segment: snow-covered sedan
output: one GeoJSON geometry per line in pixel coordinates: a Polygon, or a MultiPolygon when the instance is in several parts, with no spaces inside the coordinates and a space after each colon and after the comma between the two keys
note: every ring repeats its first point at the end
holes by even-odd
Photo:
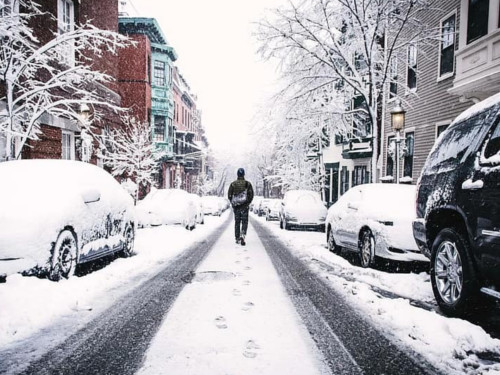
{"type": "Polygon", "coordinates": [[[188,192],[180,189],[155,189],[148,194],[143,200],[136,205],[137,219],[139,227],[148,227],[150,226],[179,224],[190,230],[194,229],[196,225],[196,215],[197,209],[194,200],[188,192]]]}
{"type": "Polygon", "coordinates": [[[112,176],[102,169],[91,164],[81,162],[61,160],[21,160],[0,163],[1,182],[0,187],[0,274],[6,275],[26,270],[29,274],[46,275],[53,281],[72,276],[77,264],[91,261],[103,256],[120,251],[125,256],[130,256],[133,250],[133,243],[135,235],[135,224],[133,199],[112,176]]]}
{"type": "Polygon", "coordinates": [[[329,250],[338,253],[343,248],[357,252],[360,266],[368,267],[374,263],[376,257],[380,257],[400,261],[427,261],[427,259],[419,250],[412,234],[412,222],[415,217],[415,186],[398,184],[366,184],[352,187],[334,204],[330,207],[326,221],[327,227],[327,241],[329,250]]]}
{"type": "Polygon", "coordinates": [[[277,220],[279,220],[280,213],[281,207],[281,200],[277,199],[272,199],[267,210],[266,215],[266,221],[277,220]]]}
{"type": "Polygon", "coordinates": [[[309,190],[291,190],[285,193],[281,206],[280,217],[280,228],[283,229],[299,228],[310,229],[314,229],[324,231],[325,227],[325,221],[327,213],[327,209],[321,199],[319,193],[309,190]]]}
{"type": "Polygon", "coordinates": [[[202,199],[204,214],[208,215],[219,216],[223,213],[223,208],[222,203],[220,198],[216,196],[203,196],[202,199]]]}

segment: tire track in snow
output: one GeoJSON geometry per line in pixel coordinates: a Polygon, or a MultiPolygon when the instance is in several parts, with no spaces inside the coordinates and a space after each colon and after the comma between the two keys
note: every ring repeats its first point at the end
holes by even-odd
{"type": "Polygon", "coordinates": [[[174,259],[161,271],[150,280],[119,300],[99,317],[80,330],[56,347],[31,364],[22,374],[80,374],[91,375],[95,374],[118,375],[134,374],[141,366],[144,354],[166,315],[186,283],[192,280],[194,271],[211,250],[213,246],[233,218],[230,214],[224,224],[217,229],[205,240],[194,244],[174,259]]]}
{"type": "Polygon", "coordinates": [[[285,287],[316,344],[326,359],[333,373],[338,374],[384,374],[388,375],[413,374],[433,374],[438,373],[434,367],[429,364],[417,353],[407,353],[390,341],[372,326],[352,307],[345,300],[341,295],[331,288],[313,272],[301,261],[290,253],[282,242],[266,228],[255,220],[251,218],[251,223],[254,227],[280,276],[285,287]]]}

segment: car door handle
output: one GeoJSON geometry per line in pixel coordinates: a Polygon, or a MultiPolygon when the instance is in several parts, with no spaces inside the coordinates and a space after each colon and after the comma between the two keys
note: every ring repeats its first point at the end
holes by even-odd
{"type": "Polygon", "coordinates": [[[483,188],[484,184],[485,183],[481,180],[472,181],[472,179],[468,179],[462,183],[462,190],[478,190],[483,188]]]}

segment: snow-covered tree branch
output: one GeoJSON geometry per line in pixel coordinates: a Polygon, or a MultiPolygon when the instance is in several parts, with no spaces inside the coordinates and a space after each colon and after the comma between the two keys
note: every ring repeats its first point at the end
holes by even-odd
{"type": "Polygon", "coordinates": [[[106,99],[96,87],[100,84],[109,83],[113,78],[103,72],[95,71],[90,64],[92,57],[101,56],[105,52],[115,54],[118,49],[130,43],[126,37],[112,31],[98,29],[90,23],[76,26],[71,30],[58,31],[50,41],[42,44],[31,29],[30,22],[39,17],[56,21],[53,15],[42,12],[40,6],[32,0],[14,0],[7,2],[0,0],[2,15],[0,19],[0,85],[4,87],[3,95],[0,99],[0,135],[7,139],[6,155],[0,155],[8,159],[19,158],[21,151],[28,140],[37,140],[40,134],[41,119],[43,115],[51,115],[75,121],[92,133],[91,122],[81,118],[79,108],[83,103],[92,106],[94,110],[92,120],[98,121],[104,108],[115,111],[120,111],[119,106],[106,99]],[[15,141],[18,147],[12,147],[15,141]]]}
{"type": "Polygon", "coordinates": [[[113,176],[125,179],[129,178],[136,184],[135,195],[135,200],[137,201],[140,189],[155,185],[154,175],[159,173],[159,162],[163,155],[155,149],[152,137],[149,123],[136,122],[134,118],[124,117],[122,120],[124,126],[116,129],[110,129],[109,134],[105,134],[100,137],[100,145],[99,156],[103,161],[105,166],[109,167],[113,176]]]}
{"type": "MultiPolygon", "coordinates": [[[[329,111],[333,115],[347,115],[332,122],[334,132],[346,132],[354,136],[358,133],[365,135],[364,129],[369,129],[369,135],[375,141],[379,135],[380,107],[383,92],[391,78],[389,72],[391,59],[399,50],[415,42],[435,37],[420,20],[419,12],[431,3],[427,0],[374,0],[370,1],[350,0],[291,0],[286,7],[275,10],[269,18],[260,22],[256,34],[261,44],[260,50],[263,56],[269,59],[278,59],[287,85],[284,90],[290,92],[283,97],[301,100],[305,105],[325,90],[330,99],[327,104],[323,99],[324,113],[329,111]]],[[[372,177],[375,182],[377,176],[378,142],[372,141],[372,177]]],[[[306,118],[310,118],[316,111],[308,110],[306,118]]],[[[321,115],[310,123],[317,123],[318,119],[325,116],[321,115]]]]}

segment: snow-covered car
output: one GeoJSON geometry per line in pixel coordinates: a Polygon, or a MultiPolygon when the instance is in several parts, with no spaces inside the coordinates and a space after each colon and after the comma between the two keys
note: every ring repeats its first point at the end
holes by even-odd
{"type": "Polygon", "coordinates": [[[349,189],[328,211],[327,222],[327,241],[329,250],[338,253],[342,247],[358,253],[359,264],[363,267],[368,267],[374,263],[375,256],[398,261],[427,261],[427,258],[419,250],[412,234],[412,223],[415,217],[415,186],[399,184],[363,184],[349,189]]]}
{"type": "Polygon", "coordinates": [[[194,200],[188,192],[180,189],[157,189],[149,193],[143,200],[139,201],[136,207],[137,219],[139,227],[145,227],[161,225],[172,225],[179,224],[190,230],[194,229],[196,225],[196,216],[197,208],[194,200]]]}
{"type": "Polygon", "coordinates": [[[266,213],[266,221],[277,220],[279,220],[280,211],[281,207],[281,200],[277,199],[273,199],[269,205],[269,206],[266,213]]]}
{"type": "Polygon", "coordinates": [[[258,212],[260,205],[260,201],[264,198],[261,196],[254,196],[253,200],[250,206],[250,211],[256,214],[258,214],[258,212]]]}
{"type": "Polygon", "coordinates": [[[259,217],[260,216],[265,216],[267,212],[268,208],[272,201],[271,199],[265,198],[261,200],[260,200],[257,213],[259,217]]]}
{"type": "Polygon", "coordinates": [[[219,197],[215,196],[203,196],[202,199],[204,214],[208,215],[219,216],[222,214],[223,210],[223,206],[219,197]]]}
{"type": "Polygon", "coordinates": [[[109,173],[94,165],[82,162],[62,160],[21,160],[0,163],[0,229],[0,274],[6,275],[25,270],[28,274],[47,275],[50,279],[55,281],[72,276],[77,264],[88,262],[119,251],[126,257],[132,254],[135,235],[134,203],[132,198],[109,173]]]}
{"type": "Polygon", "coordinates": [[[196,223],[199,224],[204,224],[204,211],[202,198],[199,195],[195,194],[191,194],[191,196],[195,204],[196,210],[196,223]]]}
{"type": "Polygon", "coordinates": [[[280,228],[288,230],[292,228],[317,229],[315,230],[325,231],[325,221],[327,213],[327,209],[321,199],[319,193],[309,190],[291,190],[285,193],[281,206],[280,215],[280,228]]]}

